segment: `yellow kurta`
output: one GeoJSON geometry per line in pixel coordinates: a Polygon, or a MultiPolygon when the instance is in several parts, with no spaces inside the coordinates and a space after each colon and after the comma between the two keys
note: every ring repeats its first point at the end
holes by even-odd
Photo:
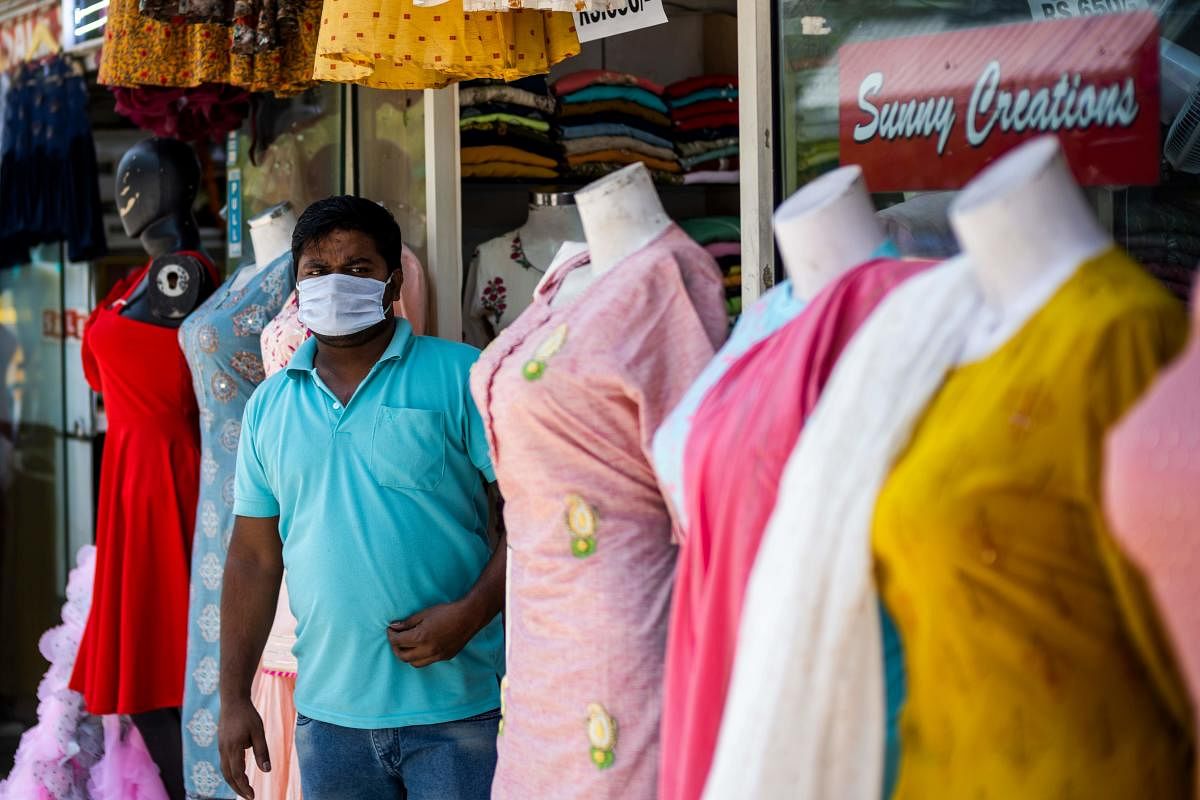
{"type": "Polygon", "coordinates": [[[548,72],[551,66],[581,50],[571,13],[528,10],[505,12],[463,12],[461,0],[430,7],[416,7],[411,0],[325,0],[321,19],[314,76],[318,80],[355,83],[385,89],[439,88],[452,82],[476,78],[514,79],[548,72]]]}
{"type": "Polygon", "coordinates": [[[903,637],[909,689],[901,724],[902,758],[895,798],[1056,798],[1186,798],[1192,793],[1190,703],[1141,578],[1121,555],[1102,516],[1099,488],[1104,434],[1187,341],[1184,309],[1116,249],[1085,264],[1028,323],[993,355],[955,370],[930,405],[878,497],[872,534],[878,585],[903,637]]]}

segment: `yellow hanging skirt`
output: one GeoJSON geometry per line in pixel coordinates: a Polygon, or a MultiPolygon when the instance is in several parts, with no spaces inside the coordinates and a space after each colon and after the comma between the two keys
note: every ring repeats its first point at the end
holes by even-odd
{"type": "Polygon", "coordinates": [[[512,80],[547,72],[551,66],[581,51],[571,13],[516,9],[510,12],[463,12],[460,0],[432,7],[417,7],[409,0],[324,0],[313,78],[324,81],[349,82],[384,89],[439,88],[453,82],[478,78],[512,80]]]}

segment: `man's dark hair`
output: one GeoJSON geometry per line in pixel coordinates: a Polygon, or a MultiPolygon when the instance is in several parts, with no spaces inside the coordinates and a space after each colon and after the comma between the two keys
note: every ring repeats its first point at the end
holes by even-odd
{"type": "Polygon", "coordinates": [[[311,244],[320,242],[336,231],[360,231],[371,238],[389,270],[401,269],[402,263],[402,238],[401,231],[394,217],[385,207],[365,198],[347,195],[329,197],[312,203],[301,215],[293,232],[291,246],[294,270],[298,270],[301,254],[311,244]]]}

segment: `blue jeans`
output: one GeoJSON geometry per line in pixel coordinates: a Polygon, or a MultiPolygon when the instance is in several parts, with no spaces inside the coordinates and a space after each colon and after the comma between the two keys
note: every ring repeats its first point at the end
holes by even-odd
{"type": "Polygon", "coordinates": [[[496,743],[500,713],[498,709],[467,719],[437,724],[375,730],[346,728],[298,715],[295,736],[304,800],[489,800],[497,758],[496,743]]]}

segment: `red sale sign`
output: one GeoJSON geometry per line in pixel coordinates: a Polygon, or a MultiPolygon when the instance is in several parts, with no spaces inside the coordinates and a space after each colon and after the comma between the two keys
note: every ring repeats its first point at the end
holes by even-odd
{"type": "Polygon", "coordinates": [[[1077,179],[1084,185],[1157,184],[1160,154],[1158,25],[1152,12],[1008,25],[847,45],[839,50],[840,114],[840,162],[861,165],[872,191],[959,189],[987,164],[1029,138],[1049,133],[1058,135],[1077,179]]]}

